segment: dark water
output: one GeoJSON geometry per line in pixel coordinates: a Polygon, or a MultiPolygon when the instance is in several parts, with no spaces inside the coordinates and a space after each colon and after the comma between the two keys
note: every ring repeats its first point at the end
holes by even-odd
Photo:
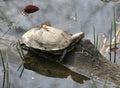
{"type": "MultiPolygon", "coordinates": [[[[14,58],[9,55],[12,55],[10,54],[15,55],[15,53],[13,54],[9,51],[8,55],[9,65],[8,63],[9,69],[9,80],[12,88],[57,88],[67,88],[65,87],[74,88],[81,88],[79,87],[86,88],[94,88],[95,86],[99,86],[96,88],[103,88],[105,80],[102,80],[95,78],[94,81],[90,80],[83,75],[79,74],[81,73],[76,73],[74,67],[68,66],[67,67],[56,62],[41,58],[39,58],[31,54],[29,55],[30,54],[25,55],[25,62],[24,67],[25,67],[21,77],[20,79],[20,74],[23,67],[23,66],[21,67],[19,71],[17,71],[17,70],[22,62],[21,62],[20,58],[14,56],[14,58]],[[85,82],[82,80],[86,80],[85,82]]],[[[3,68],[4,67],[0,66],[0,86],[2,86],[3,80],[3,68]]],[[[107,81],[108,84],[106,84],[108,88],[115,88],[115,84],[112,83],[107,81]]],[[[1,53],[3,54],[4,58],[6,56],[4,55],[6,52],[6,51],[1,53]]],[[[4,59],[6,63],[6,58],[5,58],[4,59]]]]}

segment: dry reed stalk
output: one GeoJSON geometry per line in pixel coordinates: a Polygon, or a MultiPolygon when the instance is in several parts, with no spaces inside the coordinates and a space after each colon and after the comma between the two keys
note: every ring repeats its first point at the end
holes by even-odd
{"type": "Polygon", "coordinates": [[[105,35],[104,33],[101,37],[99,43],[100,41],[100,45],[99,50],[101,54],[104,54],[105,46],[107,39],[105,36],[105,35]]]}

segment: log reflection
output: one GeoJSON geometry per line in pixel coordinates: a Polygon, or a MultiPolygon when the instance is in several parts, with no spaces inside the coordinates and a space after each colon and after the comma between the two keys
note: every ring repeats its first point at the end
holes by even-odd
{"type": "Polygon", "coordinates": [[[24,63],[25,68],[32,70],[40,74],[51,77],[52,77],[67,78],[70,74],[72,78],[72,79],[77,82],[82,83],[83,83],[83,80],[89,80],[89,78],[87,77],[72,71],[66,67],[61,64],[51,60],[44,58],[42,58],[36,55],[29,52],[29,54],[28,52],[25,56],[25,65],[24,63]]]}

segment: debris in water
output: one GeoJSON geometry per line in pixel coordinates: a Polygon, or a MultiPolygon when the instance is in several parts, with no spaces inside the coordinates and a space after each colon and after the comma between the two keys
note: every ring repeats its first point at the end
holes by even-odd
{"type": "Polygon", "coordinates": [[[77,13],[75,13],[74,16],[71,17],[73,21],[77,22],[77,13]]]}
{"type": "Polygon", "coordinates": [[[28,4],[30,5],[26,5],[25,8],[24,8],[22,13],[26,15],[29,14],[33,13],[39,10],[39,7],[35,6],[36,5],[28,4]]]}

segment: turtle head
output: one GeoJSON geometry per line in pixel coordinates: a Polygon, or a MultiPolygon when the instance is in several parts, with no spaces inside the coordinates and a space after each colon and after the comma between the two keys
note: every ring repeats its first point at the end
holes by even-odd
{"type": "Polygon", "coordinates": [[[48,21],[43,23],[42,22],[41,27],[47,26],[51,26],[51,23],[48,21]]]}
{"type": "Polygon", "coordinates": [[[73,37],[71,37],[72,43],[76,43],[77,42],[81,39],[84,38],[84,33],[82,32],[78,32],[80,33],[77,33],[71,36],[73,37]]]}

